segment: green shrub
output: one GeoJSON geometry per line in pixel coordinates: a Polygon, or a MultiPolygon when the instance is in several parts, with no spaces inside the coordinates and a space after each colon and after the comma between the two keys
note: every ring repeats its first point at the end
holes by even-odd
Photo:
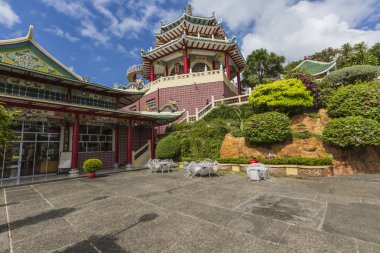
{"type": "MultiPolygon", "coordinates": [[[[318,158],[293,157],[292,157],[288,157],[284,158],[257,158],[259,161],[265,164],[272,165],[296,165],[317,166],[324,166],[331,165],[332,163],[332,158],[328,157],[318,158]]],[[[227,164],[249,164],[251,159],[253,158],[219,158],[215,159],[220,163],[227,164]]],[[[208,158],[182,158],[182,161],[190,162],[194,161],[197,162],[206,160],[208,158]]]]}
{"type": "Polygon", "coordinates": [[[292,137],[292,138],[297,139],[307,139],[313,137],[317,138],[318,139],[322,139],[322,136],[308,131],[304,131],[306,132],[293,132],[291,133],[292,137]]]}
{"type": "Polygon", "coordinates": [[[211,110],[203,119],[207,121],[210,121],[216,119],[235,120],[239,120],[239,107],[222,104],[222,105],[211,110]]]}
{"type": "Polygon", "coordinates": [[[322,87],[326,87],[335,88],[342,86],[359,82],[369,82],[374,80],[380,73],[380,67],[376,66],[368,65],[355,65],[357,66],[346,67],[333,72],[328,75],[322,79],[323,84],[322,87]]]}
{"type": "Polygon", "coordinates": [[[191,123],[186,122],[182,122],[180,123],[176,123],[169,125],[171,126],[166,129],[167,134],[168,133],[171,132],[175,132],[179,131],[188,130],[191,128],[191,123]]]}
{"type": "Polygon", "coordinates": [[[258,114],[253,116],[246,120],[243,124],[242,131],[246,140],[250,143],[263,144],[267,144],[278,143],[283,141],[290,136],[291,132],[291,121],[288,116],[284,114],[276,112],[266,112],[268,113],[258,114]]]}
{"type": "Polygon", "coordinates": [[[220,149],[225,136],[228,132],[228,129],[226,121],[218,119],[208,122],[204,120],[201,120],[194,123],[188,134],[188,138],[190,142],[190,152],[192,157],[198,157],[205,156],[213,158],[218,157],[220,153],[220,149]]]}
{"type": "Polygon", "coordinates": [[[307,107],[313,106],[313,98],[310,93],[306,88],[304,84],[300,80],[296,79],[288,79],[272,82],[274,83],[264,84],[257,86],[249,96],[249,100],[255,107],[264,108],[271,110],[282,112],[294,113],[299,111],[307,107]]]}
{"type": "Polygon", "coordinates": [[[156,154],[157,158],[162,159],[173,159],[177,160],[179,158],[181,149],[180,139],[179,139],[177,134],[173,133],[172,133],[161,139],[159,141],[156,148],[156,154]]]}
{"type": "Polygon", "coordinates": [[[380,122],[380,83],[373,82],[371,83],[364,83],[356,85],[351,85],[344,87],[342,87],[335,91],[331,97],[327,105],[328,112],[331,117],[335,117],[360,116],[367,118],[374,119],[380,122]]]}
{"type": "Polygon", "coordinates": [[[85,172],[95,172],[100,169],[101,169],[103,165],[101,160],[92,158],[93,159],[88,159],[83,163],[83,167],[82,167],[85,172]]]}
{"type": "Polygon", "coordinates": [[[359,116],[354,117],[338,118],[330,121],[326,126],[323,133],[323,140],[327,143],[339,147],[343,148],[350,147],[363,147],[369,145],[380,145],[380,123],[374,120],[364,118],[359,116]]]}

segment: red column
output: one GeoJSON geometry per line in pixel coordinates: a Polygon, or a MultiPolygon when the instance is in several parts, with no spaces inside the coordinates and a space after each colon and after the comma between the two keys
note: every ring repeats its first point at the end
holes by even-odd
{"type": "Polygon", "coordinates": [[[72,144],[72,158],[71,169],[74,170],[78,170],[78,160],[79,142],[79,114],[77,113],[76,112],[75,117],[73,129],[72,144]]]}
{"type": "Polygon", "coordinates": [[[240,71],[237,71],[237,82],[238,90],[238,94],[241,95],[241,85],[240,80],[241,82],[240,77],[240,71]]]}
{"type": "Polygon", "coordinates": [[[132,162],[132,126],[133,122],[130,118],[128,121],[128,131],[127,148],[127,164],[131,164],[132,162]]]}
{"type": "Polygon", "coordinates": [[[215,61],[213,61],[212,64],[212,70],[215,70],[216,68],[215,61]]]}
{"type": "Polygon", "coordinates": [[[152,122],[151,131],[151,159],[155,159],[155,126],[154,122],[152,122]]]}
{"type": "Polygon", "coordinates": [[[165,68],[165,72],[166,76],[169,76],[169,70],[167,65],[165,68]]]}
{"type": "Polygon", "coordinates": [[[184,70],[184,74],[188,74],[188,59],[187,52],[187,48],[185,47],[183,51],[183,60],[184,70]]]}
{"type": "Polygon", "coordinates": [[[120,132],[119,126],[116,126],[115,131],[115,141],[114,158],[115,161],[114,162],[115,164],[119,164],[119,135],[120,137],[119,130],[120,132]]]}
{"type": "Polygon", "coordinates": [[[152,61],[150,64],[150,82],[153,82],[154,80],[154,74],[155,76],[154,71],[154,66],[152,61]]]}
{"type": "Polygon", "coordinates": [[[229,54],[227,53],[225,53],[225,62],[226,74],[229,81],[230,79],[230,73],[229,58],[229,54]]]}

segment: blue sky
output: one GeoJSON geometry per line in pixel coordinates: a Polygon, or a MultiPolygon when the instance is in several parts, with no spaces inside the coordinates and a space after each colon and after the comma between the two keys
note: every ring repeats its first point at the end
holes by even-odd
{"type": "MultiPolygon", "coordinates": [[[[160,20],[168,22],[180,16],[187,1],[179,0],[39,0],[0,0],[0,39],[5,39],[25,36],[31,23],[35,28],[34,38],[49,52],[67,66],[73,68],[76,74],[89,76],[91,81],[111,86],[114,83],[126,84],[125,75],[126,69],[133,64],[140,63],[140,49],[153,46],[154,40],[153,30],[159,27],[160,20]]],[[[370,45],[380,41],[380,0],[335,0],[313,1],[278,0],[265,1],[259,0],[191,0],[195,15],[210,16],[214,10],[217,18],[223,19],[223,24],[229,36],[236,34],[244,56],[249,54],[252,50],[263,47],[285,56],[289,60],[298,59],[329,46],[338,47],[346,42],[354,43],[364,41],[370,45]]]]}

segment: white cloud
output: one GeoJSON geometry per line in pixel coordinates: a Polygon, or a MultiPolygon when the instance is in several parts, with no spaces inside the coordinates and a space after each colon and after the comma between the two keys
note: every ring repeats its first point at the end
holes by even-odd
{"type": "Polygon", "coordinates": [[[77,19],[87,18],[93,15],[92,14],[88,9],[87,9],[83,3],[76,1],[76,2],[64,0],[41,0],[42,2],[48,6],[52,7],[57,11],[77,19]]]}
{"type": "Polygon", "coordinates": [[[106,58],[100,55],[98,55],[94,57],[94,60],[97,62],[102,62],[106,61],[106,58]]]}
{"type": "Polygon", "coordinates": [[[68,68],[73,72],[75,72],[74,66],[69,66],[68,68]]]}
{"type": "Polygon", "coordinates": [[[111,68],[107,66],[107,67],[102,68],[103,73],[104,72],[108,72],[111,71],[111,68]]]}
{"type": "Polygon", "coordinates": [[[118,44],[116,48],[117,51],[121,53],[127,54],[128,52],[126,48],[120,44],[118,44]]]}
{"type": "Polygon", "coordinates": [[[71,42],[74,42],[79,41],[79,38],[75,37],[71,35],[67,32],[64,31],[60,28],[56,26],[52,26],[54,27],[46,28],[43,30],[46,31],[55,35],[59,37],[65,38],[71,42]]]}
{"type": "Polygon", "coordinates": [[[20,18],[19,17],[12,9],[10,5],[6,1],[2,0],[0,0],[0,24],[3,24],[5,27],[10,28],[15,24],[20,22],[20,18]]]}
{"type": "Polygon", "coordinates": [[[225,1],[211,0],[207,1],[199,0],[193,0],[194,10],[199,14],[210,16],[210,10],[216,10],[216,16],[222,18],[224,24],[234,32],[238,33],[242,42],[241,46],[244,56],[256,49],[264,48],[286,56],[288,60],[298,59],[328,47],[339,47],[346,42],[355,43],[363,41],[372,44],[380,41],[380,30],[359,29],[366,20],[370,20],[380,10],[380,3],[376,0],[364,0],[360,1],[352,0],[297,1],[291,0],[275,0],[269,1],[253,0],[249,1],[243,0],[225,1]]]}
{"type": "Polygon", "coordinates": [[[96,28],[94,24],[91,20],[83,20],[82,22],[81,20],[81,25],[80,32],[82,36],[90,38],[94,40],[96,45],[102,45],[107,47],[111,46],[109,44],[109,40],[110,40],[109,36],[104,33],[103,33],[96,28]]]}

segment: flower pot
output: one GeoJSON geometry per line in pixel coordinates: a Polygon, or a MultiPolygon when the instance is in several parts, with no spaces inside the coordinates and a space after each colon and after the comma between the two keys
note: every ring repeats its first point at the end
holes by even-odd
{"type": "Polygon", "coordinates": [[[87,172],[87,175],[89,179],[91,179],[95,177],[96,177],[96,173],[94,172],[87,172]]]}

